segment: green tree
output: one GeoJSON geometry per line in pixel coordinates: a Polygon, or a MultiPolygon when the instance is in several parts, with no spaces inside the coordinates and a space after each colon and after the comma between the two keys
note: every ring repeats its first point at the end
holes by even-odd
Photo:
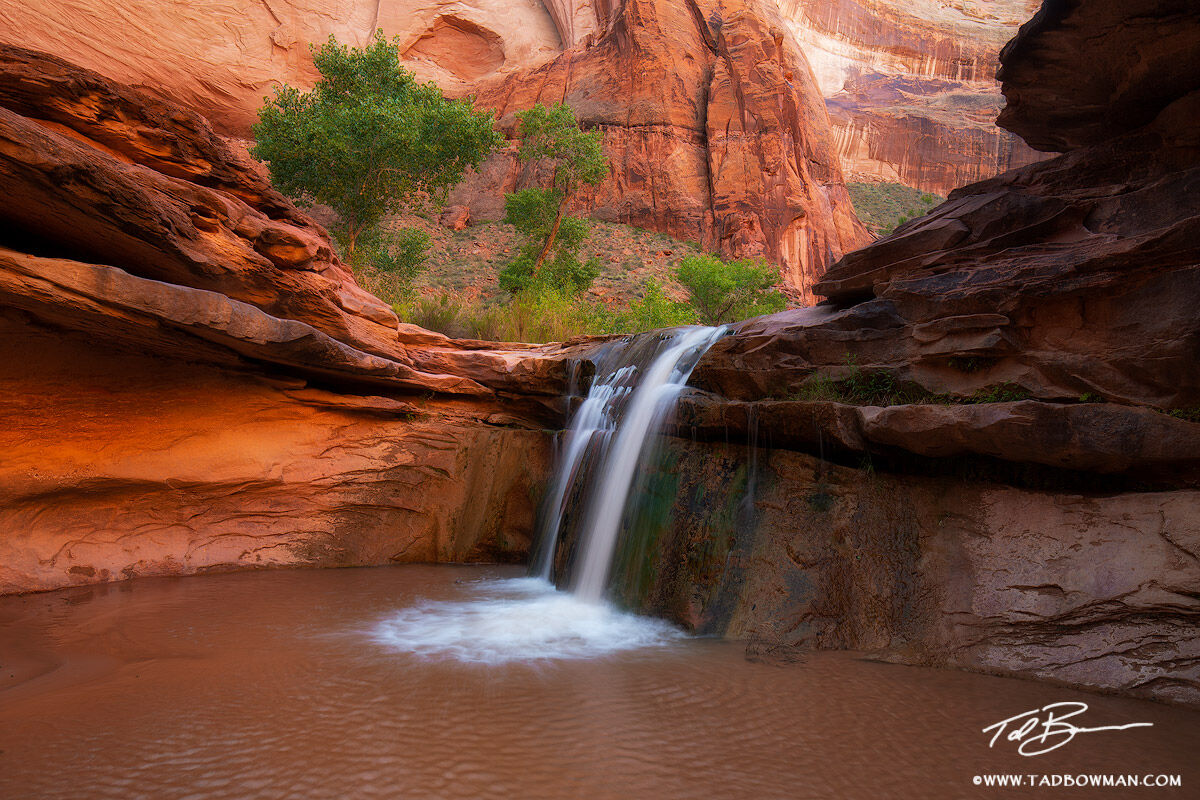
{"type": "Polygon", "coordinates": [[[686,256],[674,276],[688,291],[692,304],[703,324],[718,325],[754,316],[782,311],[787,301],[775,287],[778,278],[776,270],[764,261],[750,259],[728,262],[709,254],[686,256]]]}
{"type": "Polygon", "coordinates": [[[574,294],[584,292],[600,273],[599,259],[590,259],[585,263],[580,262],[579,253],[590,232],[587,221],[574,217],[565,217],[556,193],[552,190],[525,189],[506,196],[506,222],[513,225],[525,238],[527,243],[521,248],[517,257],[502,270],[499,277],[501,288],[515,294],[536,284],[574,294]],[[547,247],[553,245],[553,258],[547,259],[547,247]]]}
{"type": "Polygon", "coordinates": [[[413,294],[415,281],[425,269],[427,256],[431,245],[431,236],[419,228],[403,228],[393,233],[386,233],[378,228],[372,228],[360,235],[357,247],[357,257],[361,265],[367,268],[371,289],[384,299],[407,298],[413,294]]]}
{"type": "Polygon", "coordinates": [[[359,237],[423,193],[434,194],[458,183],[467,167],[476,167],[501,141],[490,113],[476,111],[468,100],[447,100],[433,83],[421,84],[400,65],[397,46],[377,31],[370,45],[360,49],[338,44],[333,37],[319,49],[312,47],[314,63],[322,77],[308,94],[284,84],[259,112],[252,155],[269,163],[272,180],[282,191],[307,204],[328,204],[341,219],[334,231],[350,261],[354,264],[359,237]]]}
{"type": "Polygon", "coordinates": [[[506,220],[517,227],[530,242],[507,272],[524,274],[524,281],[538,275],[553,252],[556,272],[579,272],[570,262],[588,236],[588,224],[582,219],[565,217],[566,206],[582,185],[599,185],[607,174],[609,165],[601,147],[602,135],[599,131],[582,132],[571,106],[561,104],[548,108],[539,103],[531,109],[517,113],[522,143],[518,156],[520,163],[533,162],[552,169],[550,187],[524,189],[506,198],[506,220]]]}

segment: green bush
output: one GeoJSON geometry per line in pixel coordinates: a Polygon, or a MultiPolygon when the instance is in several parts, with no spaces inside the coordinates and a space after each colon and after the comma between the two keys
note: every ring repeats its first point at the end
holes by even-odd
{"type": "Polygon", "coordinates": [[[640,297],[623,310],[612,310],[603,303],[577,294],[536,285],[519,292],[506,303],[488,306],[475,301],[466,301],[447,293],[405,299],[393,305],[401,319],[453,337],[498,341],[540,342],[563,341],[577,336],[634,333],[655,329],[696,323],[695,312],[688,305],[671,300],[657,283],[648,281],[640,297]]]}
{"type": "Polygon", "coordinates": [[[696,311],[688,305],[671,300],[665,293],[660,283],[650,280],[644,285],[642,296],[630,304],[626,310],[615,315],[611,327],[613,333],[628,333],[693,324],[697,322],[696,311]]]}
{"type": "Polygon", "coordinates": [[[422,272],[431,244],[431,238],[428,233],[418,228],[402,228],[391,235],[391,248],[382,248],[371,263],[377,270],[398,276],[411,283],[422,272]]]}
{"type": "Polygon", "coordinates": [[[553,189],[528,188],[506,196],[506,222],[513,225],[526,239],[516,258],[501,270],[499,278],[501,288],[513,294],[532,288],[579,294],[589,288],[600,272],[600,262],[594,258],[581,263],[579,253],[590,232],[587,221],[575,217],[559,216],[561,193],[553,189]],[[552,251],[538,270],[536,263],[549,242],[552,251]],[[550,238],[551,230],[557,224],[557,231],[551,243],[550,238]]]}
{"type": "Polygon", "coordinates": [[[779,277],[774,267],[761,260],[743,260],[726,262],[713,255],[705,254],[685,257],[674,275],[687,290],[698,319],[705,324],[718,325],[754,316],[782,311],[786,306],[786,300],[775,287],[779,277]]]}
{"type": "Polygon", "coordinates": [[[414,228],[404,228],[393,233],[377,227],[363,232],[360,236],[354,264],[365,287],[383,299],[393,303],[404,301],[412,295],[415,281],[425,269],[431,238],[425,231],[414,228]]]}
{"type": "Polygon", "coordinates": [[[460,301],[448,294],[439,294],[419,297],[409,304],[397,310],[402,318],[428,330],[439,332],[449,336],[458,337],[463,335],[460,318],[464,310],[460,301]]]}

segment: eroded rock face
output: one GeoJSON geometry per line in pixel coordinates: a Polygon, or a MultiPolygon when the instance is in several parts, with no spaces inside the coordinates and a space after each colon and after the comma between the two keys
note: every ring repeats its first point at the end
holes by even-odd
{"type": "MultiPolygon", "coordinates": [[[[794,312],[747,322],[736,337],[717,345],[699,371],[711,387],[737,398],[794,393],[813,367],[883,367],[931,392],[966,396],[993,384],[1013,383],[1034,400],[1077,403],[1081,397],[1165,409],[1188,409],[1200,402],[1194,343],[1200,335],[1192,308],[1200,294],[1200,255],[1196,244],[1200,221],[1200,142],[1194,122],[1200,110],[1200,91],[1183,89],[1172,101],[1155,100],[1160,112],[1145,126],[955,191],[943,206],[834,264],[814,290],[830,299],[832,312],[826,318],[794,312]]],[[[1086,38],[1093,20],[1105,29],[1117,6],[1094,0],[1057,24],[1086,38]]],[[[1200,18],[1193,14],[1185,25],[1167,3],[1161,6],[1181,40],[1200,37],[1200,18]]],[[[1044,52],[1036,25],[1022,34],[1026,53],[1044,52]]],[[[1093,112],[1087,107],[1074,119],[1086,126],[1093,112]]],[[[1041,91],[1069,91],[1047,80],[1041,91]]],[[[1061,52],[1053,59],[1064,83],[1061,52]]]]}
{"type": "Polygon", "coordinates": [[[544,61],[562,50],[555,21],[540,0],[388,0],[384,2],[313,0],[272,0],[260,3],[213,0],[198,3],[70,0],[0,1],[0,42],[49,52],[121,82],[137,86],[202,113],[222,131],[246,136],[264,99],[280,81],[307,89],[317,78],[307,45],[324,43],[332,34],[341,42],[361,47],[378,28],[389,37],[399,37],[406,65],[424,80],[434,80],[448,89],[464,89],[481,78],[544,61]]]}
{"type": "Polygon", "coordinates": [[[1172,103],[1200,89],[1196,66],[1200,61],[1200,42],[1194,34],[1200,11],[1188,0],[1133,0],[1123,3],[1087,2],[1083,0],[1047,2],[1000,54],[1000,72],[1006,104],[998,123],[1040,150],[1065,151],[1108,142],[1123,134],[1148,126],[1172,103]],[[1077,68],[1082,62],[1091,66],[1084,72],[1077,68]],[[1087,21],[1081,25],[1075,23],[1083,16],[1087,21]]]}
{"type": "Polygon", "coordinates": [[[561,424],[567,373],[563,348],[459,342],[397,321],[392,310],[361,289],[332,252],[327,234],[288,202],[196,115],[46,55],[0,46],[0,302],[0,374],[7,422],[0,441],[0,594],[148,575],[283,566],[330,566],[422,561],[519,559],[526,553],[552,442],[544,428],[561,424]]]}
{"type": "Polygon", "coordinates": [[[1003,103],[995,77],[999,49],[1040,6],[1039,0],[1004,0],[987,4],[884,0],[779,0],[781,11],[809,59],[829,109],[836,145],[848,180],[893,181],[945,195],[955,188],[1043,158],[1017,137],[996,127],[994,120],[1003,103]]]}
{"type": "MultiPolygon", "coordinates": [[[[895,180],[939,192],[1036,158],[1032,151],[991,124],[999,104],[992,72],[996,52],[1013,27],[1034,10],[1026,0],[1012,0],[981,14],[968,4],[762,0],[615,3],[585,0],[471,0],[467,3],[418,0],[331,5],[323,0],[255,4],[107,3],[101,9],[84,0],[41,0],[0,3],[0,41],[55,53],[203,113],[223,132],[246,136],[264,97],[280,82],[307,89],[317,78],[306,46],[334,37],[361,46],[376,28],[398,37],[406,65],[453,95],[473,93],[506,116],[535,102],[571,101],[588,125],[603,127],[615,172],[603,188],[580,205],[602,219],[624,222],[686,238],[733,256],[764,256],[781,265],[783,280],[799,300],[811,302],[811,285],[827,265],[869,240],[849,205],[838,166],[858,178],[895,180]]],[[[500,217],[502,193],[521,182],[510,152],[493,161],[455,200],[482,221],[500,217]]]]}
{"type": "MultiPolygon", "coordinates": [[[[477,104],[495,109],[504,127],[513,129],[516,112],[543,103],[569,102],[585,127],[602,130],[613,174],[597,191],[581,198],[579,208],[601,219],[619,221],[697,241],[732,257],[762,256],[779,263],[787,286],[802,300],[811,301],[810,286],[830,262],[870,239],[853,213],[829,133],[826,113],[803,53],[767,3],[667,2],[663,0],[633,0],[622,5],[600,36],[544,65],[479,88],[477,104]]],[[[496,219],[502,214],[502,196],[530,179],[516,165],[515,148],[497,155],[453,194],[453,203],[470,207],[471,219],[496,219]]]]}
{"type": "MultiPolygon", "coordinates": [[[[788,34],[772,0],[686,3],[646,0],[622,4],[525,0],[480,0],[467,4],[405,2],[334,9],[308,3],[255,6],[239,17],[234,8],[153,4],[81,14],[55,1],[0,7],[0,22],[11,21],[12,43],[44,48],[184,103],[211,118],[224,131],[245,135],[272,83],[283,81],[305,89],[316,77],[303,43],[324,41],[331,33],[344,43],[361,44],[375,27],[399,36],[406,65],[452,94],[478,93],[480,104],[496,109],[511,129],[512,112],[543,103],[571,102],[586,125],[605,129],[605,146],[614,164],[612,179],[580,205],[601,219],[628,223],[699,242],[732,256],[763,256],[781,265],[784,281],[802,301],[811,301],[810,286],[830,262],[869,240],[851,208],[828,131],[828,117],[799,44],[788,34]],[[119,17],[146,26],[149,35],[113,41],[117,29],[100,23],[119,17]],[[231,41],[212,36],[211,29],[236,31],[231,41]],[[195,41],[205,41],[215,52],[195,49],[195,41]]],[[[502,196],[521,181],[511,150],[497,157],[456,194],[455,204],[469,207],[472,219],[489,221],[502,215],[502,196]]],[[[224,209],[204,208],[195,213],[219,218],[224,209]]]]}
{"type": "Polygon", "coordinates": [[[666,511],[656,506],[634,524],[635,544],[627,552],[659,554],[649,569],[620,561],[617,584],[625,602],[677,619],[699,633],[747,639],[750,654],[817,648],[863,650],[881,659],[1038,678],[1196,706],[1200,704],[1200,559],[1200,491],[1119,492],[1097,496],[1068,490],[1019,488],[957,476],[915,477],[841,467],[808,455],[785,450],[674,440],[648,479],[652,496],[676,498],[666,511]]]}
{"type": "Polygon", "coordinates": [[[706,631],[760,638],[761,646],[863,648],[905,663],[948,664],[1200,705],[1200,552],[1197,548],[1200,362],[1200,132],[1200,93],[1188,77],[1199,73],[1200,16],[1168,1],[1128,6],[1114,0],[1054,4],[1006,50],[1006,91],[1020,100],[1004,119],[1039,144],[1051,136],[1067,153],[955,191],[929,215],[840,260],[814,289],[828,304],[747,321],[705,354],[684,397],[655,498],[677,496],[666,524],[642,552],[662,552],[655,574],[632,580],[629,599],[706,631]],[[1160,85],[1136,56],[1148,30],[1166,31],[1170,51],[1187,56],[1160,85]],[[1094,102],[1133,103],[1119,90],[1125,84],[1173,87],[1174,96],[1143,95],[1141,108],[1098,128],[1094,102]],[[1098,85],[1083,77],[1080,104],[1054,103],[1071,95],[1075,75],[1091,76],[1098,54],[1088,48],[1095,41],[1121,52],[1098,85]]]}

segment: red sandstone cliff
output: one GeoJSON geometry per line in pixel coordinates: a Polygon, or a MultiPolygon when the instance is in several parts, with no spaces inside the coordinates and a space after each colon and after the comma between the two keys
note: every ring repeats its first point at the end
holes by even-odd
{"type": "MultiPolygon", "coordinates": [[[[377,26],[399,37],[407,66],[453,93],[480,92],[485,101],[506,111],[534,101],[567,99],[586,108],[587,123],[604,127],[616,169],[612,179],[589,204],[602,219],[620,220],[698,241],[732,255],[764,255],[781,265],[784,282],[804,301],[824,266],[868,240],[847,208],[838,168],[853,178],[894,180],[941,193],[1039,157],[1019,140],[993,126],[1000,99],[992,75],[997,49],[1037,3],[1015,0],[985,4],[843,0],[750,0],[666,3],[565,0],[475,0],[469,4],[425,0],[331,5],[323,0],[273,0],[267,3],[206,5],[48,0],[33,3],[0,0],[0,40],[57,54],[200,111],[224,131],[245,136],[264,95],[279,81],[307,87],[315,76],[305,45],[335,35],[342,41],[361,44],[377,26]],[[818,105],[824,95],[833,129],[818,105]]],[[[499,216],[495,188],[478,182],[479,192],[457,196],[480,220],[499,216]]],[[[509,186],[517,180],[509,161],[491,164],[486,177],[509,186]]]]}
{"type": "MultiPolygon", "coordinates": [[[[479,89],[477,104],[496,109],[503,126],[513,125],[513,113],[539,103],[569,102],[585,127],[602,129],[612,168],[611,179],[579,203],[595,217],[673,233],[735,257],[762,256],[780,264],[785,283],[798,298],[811,303],[809,288],[829,263],[870,239],[855,217],[828,132],[827,115],[802,51],[771,14],[755,3],[657,0],[626,0],[600,35],[543,66],[521,71],[479,89]]],[[[495,218],[502,214],[503,193],[518,186],[522,178],[512,152],[499,154],[453,193],[452,202],[469,206],[475,219],[495,218]]]]}
{"type": "Polygon", "coordinates": [[[317,78],[307,44],[324,42],[332,34],[345,43],[364,45],[377,27],[399,38],[406,65],[424,79],[433,80],[449,90],[463,89],[486,77],[550,59],[562,50],[555,21],[540,0],[475,0],[466,3],[443,0],[400,0],[384,3],[373,0],[269,0],[192,3],[133,0],[0,0],[0,42],[44,51],[202,113],[222,132],[246,137],[264,98],[281,82],[308,88],[317,78]]]}
{"type": "Polygon", "coordinates": [[[831,116],[835,143],[849,180],[887,180],[945,194],[956,187],[1044,158],[1020,139],[994,125],[1002,101],[995,73],[1000,48],[1039,7],[1039,0],[997,0],[985,3],[914,0],[780,0],[781,9],[814,69],[831,116]]]}
{"type": "MultiPolygon", "coordinates": [[[[255,4],[241,13],[234,7],[149,4],[93,6],[60,0],[31,4],[0,1],[0,26],[13,44],[44,48],[193,107],[227,130],[244,134],[271,83],[282,80],[305,87],[314,77],[304,44],[335,34],[343,41],[361,43],[375,26],[399,36],[406,64],[452,93],[479,92],[481,101],[505,114],[539,102],[571,101],[586,124],[604,128],[614,176],[587,204],[602,219],[618,220],[694,240],[735,256],[762,255],[781,265],[784,282],[803,300],[811,300],[808,288],[830,262],[869,240],[850,207],[829,133],[826,112],[802,52],[770,0],[679,2],[632,0],[622,3],[509,0],[463,4],[409,2],[397,5],[355,4],[335,8],[317,0],[255,4]]],[[[499,215],[498,181],[507,190],[517,180],[510,160],[501,159],[457,199],[481,220],[499,215]]]]}

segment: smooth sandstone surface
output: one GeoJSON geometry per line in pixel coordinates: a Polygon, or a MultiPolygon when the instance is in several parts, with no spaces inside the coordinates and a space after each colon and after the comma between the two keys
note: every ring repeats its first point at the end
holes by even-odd
{"type": "Polygon", "coordinates": [[[41,329],[9,311],[4,314],[0,375],[5,423],[0,441],[0,594],[156,575],[184,575],[216,570],[317,566],[351,566],[405,562],[513,561],[527,553],[534,530],[534,499],[549,467],[552,438],[540,431],[481,424],[478,418],[426,402],[407,403],[374,395],[352,398],[314,388],[302,380],[225,370],[184,360],[120,352],[93,337],[41,329]]]}
{"type": "Polygon", "coordinates": [[[105,0],[99,3],[92,0],[6,0],[0,4],[0,41],[62,56],[113,79],[146,90],[204,114],[225,132],[246,136],[262,101],[280,82],[307,88],[317,79],[307,45],[323,43],[332,35],[345,44],[363,45],[377,28],[390,37],[399,37],[406,64],[422,78],[459,90],[488,75],[540,62],[562,50],[554,20],[539,0],[381,0],[338,2],[327,0],[105,0]]]}
{"type": "Polygon", "coordinates": [[[397,321],[391,309],[359,287],[331,250],[327,233],[268,186],[263,177],[197,115],[46,55],[0,46],[0,279],[1,374],[5,423],[0,443],[0,594],[152,575],[285,566],[342,566],[410,561],[514,560],[528,552],[539,488],[549,467],[551,438],[542,429],[560,422],[567,375],[562,348],[458,342],[397,321]]]}

